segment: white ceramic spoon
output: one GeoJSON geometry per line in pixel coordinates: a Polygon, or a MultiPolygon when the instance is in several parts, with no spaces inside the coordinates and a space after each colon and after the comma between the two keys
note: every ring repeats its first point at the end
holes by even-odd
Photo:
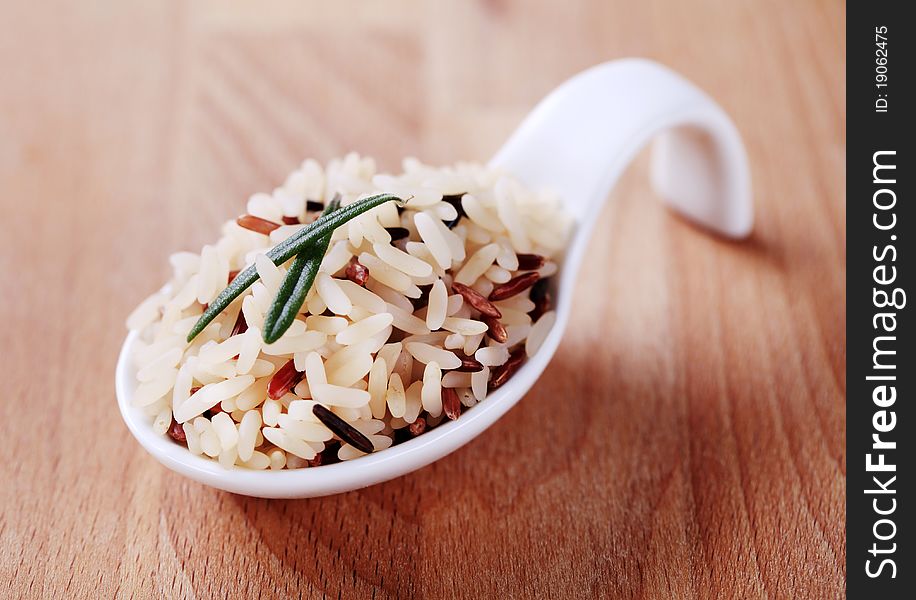
{"type": "Polygon", "coordinates": [[[532,112],[489,164],[512,174],[533,189],[551,188],[560,193],[577,224],[561,263],[555,290],[557,321],[540,349],[509,381],[455,421],[445,423],[427,433],[383,451],[343,463],[298,470],[254,471],[238,467],[224,470],[216,461],[195,455],[152,430],[150,419],[130,404],[136,385],[136,371],[128,358],[137,340],[133,332],[126,339],[117,365],[116,390],[123,419],[140,444],[166,467],[208,485],[235,493],[268,498],[300,498],[326,495],[357,489],[397,477],[434,462],[473,439],[513,407],[532,386],[550,361],[563,335],[571,309],[574,284],[595,221],[617,179],[635,155],[652,137],[656,138],[652,160],[652,181],[657,192],[672,206],[689,219],[722,235],[737,238],[750,233],[753,215],[747,159],[740,136],[726,114],[711,98],[671,70],[650,61],[631,59],[602,64],[571,78],[546,97],[532,112]]]}

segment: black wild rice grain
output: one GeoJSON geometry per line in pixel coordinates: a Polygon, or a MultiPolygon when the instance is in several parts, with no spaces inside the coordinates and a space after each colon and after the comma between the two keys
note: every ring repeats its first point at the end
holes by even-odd
{"type": "Polygon", "coordinates": [[[545,312],[551,309],[551,298],[548,290],[549,284],[549,279],[541,279],[532,287],[529,298],[535,303],[535,308],[528,313],[535,323],[545,312]]]}
{"type": "Polygon", "coordinates": [[[409,230],[405,228],[401,227],[389,227],[384,229],[389,232],[392,242],[409,237],[409,230]]]}
{"type": "Polygon", "coordinates": [[[370,439],[324,406],[320,404],[315,404],[312,410],[314,415],[344,442],[349,444],[361,451],[365,453],[373,453],[374,447],[370,439]]]}
{"type": "Polygon", "coordinates": [[[457,210],[457,216],[455,219],[448,221],[444,221],[444,224],[451,230],[466,214],[461,203],[461,199],[465,193],[460,194],[448,195],[443,196],[442,200],[452,205],[457,210]]]}
{"type": "Polygon", "coordinates": [[[409,298],[413,306],[415,311],[419,310],[428,305],[429,301],[429,295],[432,288],[432,284],[428,285],[418,286],[421,291],[421,295],[417,298],[409,298]]]}

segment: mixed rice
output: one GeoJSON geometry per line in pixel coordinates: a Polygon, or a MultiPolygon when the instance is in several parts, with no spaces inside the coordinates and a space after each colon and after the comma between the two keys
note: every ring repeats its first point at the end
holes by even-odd
{"type": "Polygon", "coordinates": [[[484,400],[488,391],[500,386],[538,349],[555,320],[547,288],[558,267],[551,259],[563,248],[570,224],[555,196],[528,191],[512,178],[469,163],[435,169],[408,158],[402,175],[377,174],[373,160],[352,154],[323,167],[309,159],[271,194],[256,194],[248,200],[247,214],[223,225],[221,238],[198,253],[182,252],[172,255],[173,277],[166,287],[140,304],[127,320],[127,327],[140,333],[134,358],[138,382],[133,403],[152,418],[152,427],[197,454],[218,460],[223,465],[262,469],[299,468],[352,459],[419,435],[484,400]],[[266,313],[289,265],[275,265],[264,253],[315,219],[334,196],[345,204],[381,191],[406,199],[406,204],[384,203],[335,230],[318,275],[295,322],[276,343],[264,344],[261,331],[266,313]],[[261,278],[188,344],[186,337],[204,309],[241,269],[254,263],[261,278]]]}

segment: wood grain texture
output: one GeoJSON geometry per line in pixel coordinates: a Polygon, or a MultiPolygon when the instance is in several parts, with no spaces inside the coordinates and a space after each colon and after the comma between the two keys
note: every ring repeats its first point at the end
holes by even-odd
{"type": "Polygon", "coordinates": [[[0,468],[0,597],[429,597],[837,598],[845,593],[845,15],[841,2],[602,1],[282,2],[102,2],[4,3],[0,31],[0,312],[4,392],[0,412],[4,456],[0,468]],[[596,62],[631,55],[649,56],[676,68],[720,100],[745,136],[752,160],[757,228],[745,244],[705,236],[663,209],[650,192],[644,158],[627,174],[597,227],[590,263],[576,289],[576,310],[565,340],[537,388],[484,436],[429,468],[389,483],[329,499],[265,502],[203,488],[161,468],[139,448],[117,416],[112,374],[127,312],[166,277],[170,251],[200,248],[254,191],[271,190],[303,157],[329,158],[354,148],[392,169],[405,154],[435,163],[466,159],[485,160],[539,98],[563,79],[596,62]]]}

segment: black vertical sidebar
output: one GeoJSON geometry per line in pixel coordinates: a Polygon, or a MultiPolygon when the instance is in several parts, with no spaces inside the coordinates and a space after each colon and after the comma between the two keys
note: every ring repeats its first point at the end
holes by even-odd
{"type": "Polygon", "coordinates": [[[916,234],[916,220],[910,207],[913,202],[913,132],[911,112],[916,106],[910,82],[916,25],[904,13],[909,3],[851,0],[847,6],[847,142],[846,165],[847,197],[847,575],[849,598],[916,598],[916,535],[914,531],[914,455],[916,451],[916,413],[913,409],[916,375],[911,349],[916,340],[909,302],[916,302],[916,290],[912,289],[915,267],[911,242],[916,234]]]}

